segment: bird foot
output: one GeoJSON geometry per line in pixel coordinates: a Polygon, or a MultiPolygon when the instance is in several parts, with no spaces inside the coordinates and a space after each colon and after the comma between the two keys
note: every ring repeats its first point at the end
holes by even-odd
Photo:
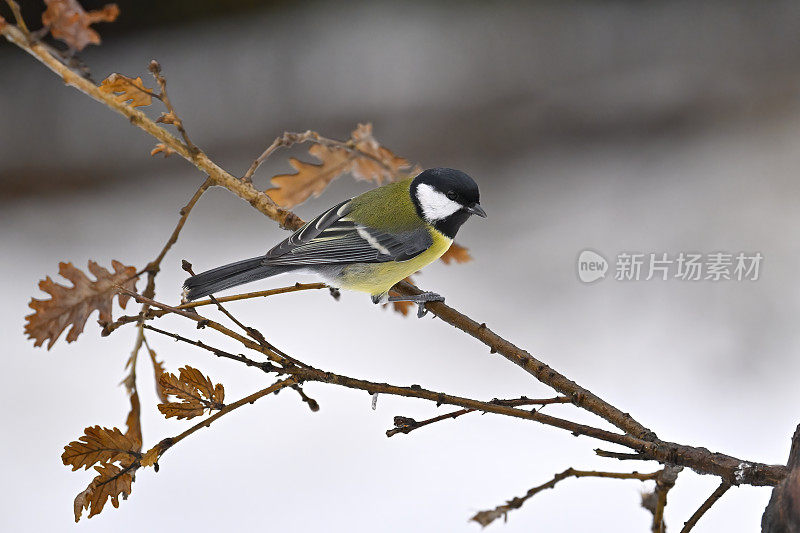
{"type": "Polygon", "coordinates": [[[389,296],[387,302],[396,302],[405,301],[415,303],[418,307],[417,316],[420,318],[424,317],[428,312],[425,306],[426,303],[431,302],[444,302],[445,298],[437,293],[429,292],[425,292],[414,296],[389,296]]]}

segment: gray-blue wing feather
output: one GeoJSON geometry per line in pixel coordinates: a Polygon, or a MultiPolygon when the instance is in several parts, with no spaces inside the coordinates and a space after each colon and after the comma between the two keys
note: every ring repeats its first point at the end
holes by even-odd
{"type": "Polygon", "coordinates": [[[423,226],[414,230],[394,233],[390,233],[357,223],[348,218],[350,208],[348,200],[331,208],[309,222],[288,238],[273,248],[265,255],[262,264],[267,265],[293,266],[371,262],[405,261],[412,258],[429,248],[433,242],[430,232],[423,226]]]}

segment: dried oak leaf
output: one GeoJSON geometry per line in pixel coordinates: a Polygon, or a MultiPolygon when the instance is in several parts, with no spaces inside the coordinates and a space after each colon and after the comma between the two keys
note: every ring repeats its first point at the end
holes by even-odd
{"type": "Polygon", "coordinates": [[[493,509],[479,512],[473,516],[470,520],[479,523],[483,527],[485,527],[492,523],[495,520],[501,518],[505,519],[508,512],[497,510],[499,509],[493,509]]]}
{"type": "Polygon", "coordinates": [[[410,168],[410,163],[406,159],[396,155],[388,149],[380,145],[372,134],[372,123],[358,124],[357,129],[352,132],[351,137],[358,149],[380,160],[383,164],[369,158],[361,156],[355,159],[350,170],[355,178],[368,181],[372,181],[380,185],[384,181],[391,181],[402,174],[402,169],[410,168]]]}
{"type": "Polygon", "coordinates": [[[142,446],[141,415],[140,399],[139,401],[138,392],[134,391],[130,396],[131,408],[126,420],[127,431],[124,435],[135,445],[135,451],[140,453],[142,446]]]}
{"type": "MultiPolygon", "coordinates": [[[[114,260],[112,264],[114,272],[110,272],[93,261],[88,261],[88,269],[95,277],[97,281],[93,281],[70,263],[59,262],[59,274],[71,282],[73,286],[69,287],[55,283],[49,276],[39,282],[39,288],[52,296],[47,300],[32,299],[28,306],[36,312],[26,316],[25,332],[29,338],[35,340],[34,346],[40,346],[48,340],[48,351],[67,327],[71,326],[66,338],[67,342],[74,342],[82,332],[88,318],[96,309],[99,313],[99,320],[108,322],[112,320],[112,301],[117,292],[117,285],[134,292],[136,283],[136,269],[114,260]]],[[[118,293],[118,302],[123,309],[126,305],[130,296],[118,293]]]]}
{"type": "Polygon", "coordinates": [[[98,22],[113,22],[119,16],[119,7],[115,4],[108,4],[101,9],[86,12],[76,0],[44,0],[47,7],[42,16],[43,25],[49,28],[53,37],[66,43],[70,48],[78,51],[82,50],[89,44],[100,44],[100,35],[89,26],[98,22]]]}
{"type": "Polygon", "coordinates": [[[287,209],[291,208],[303,202],[311,196],[318,197],[331,182],[349,169],[355,156],[345,150],[331,149],[315,143],[309,149],[310,154],[322,162],[318,164],[308,163],[295,158],[290,158],[289,163],[297,172],[293,174],[286,174],[274,176],[271,181],[275,187],[265,191],[275,203],[287,209]]]}
{"type": "Polygon", "coordinates": [[[85,428],[83,436],[65,446],[61,457],[64,465],[71,466],[73,471],[83,467],[87,469],[98,462],[103,463],[116,461],[129,462],[136,458],[141,447],[141,440],[137,441],[132,435],[124,434],[117,428],[106,428],[98,426],[85,428]]]}
{"type": "Polygon", "coordinates": [[[319,160],[318,164],[305,162],[295,158],[290,158],[290,164],[297,172],[293,174],[283,174],[272,177],[274,187],[265,191],[278,205],[287,209],[296,206],[312,196],[317,197],[334,180],[343,174],[349,172],[357,179],[372,181],[378,184],[406,175],[401,171],[411,166],[406,159],[397,156],[377,142],[373,136],[371,124],[359,124],[356,130],[352,131],[350,143],[356,150],[313,144],[309,149],[309,154],[319,160]],[[377,158],[381,163],[363,154],[377,158]]]}
{"type": "Polygon", "coordinates": [[[454,242],[450,247],[440,258],[445,264],[449,264],[454,261],[457,263],[463,263],[471,261],[473,259],[466,248],[454,242]]]}
{"type": "Polygon", "coordinates": [[[159,143],[151,150],[150,155],[153,156],[157,155],[158,153],[162,153],[165,158],[175,153],[175,150],[174,150],[163,143],[159,143]]]}
{"type": "Polygon", "coordinates": [[[115,95],[116,100],[121,103],[128,103],[132,107],[149,106],[152,102],[152,91],[143,85],[141,77],[131,78],[117,73],[113,73],[102,81],[99,87],[102,92],[115,95]]]}
{"type": "Polygon", "coordinates": [[[175,396],[182,401],[178,402],[168,402],[159,404],[158,409],[167,418],[173,417],[189,419],[203,414],[205,410],[220,409],[224,407],[224,388],[222,384],[214,384],[209,377],[205,376],[198,370],[188,365],[179,370],[179,376],[169,373],[162,374],[158,381],[166,394],[175,396]]]}
{"type": "Polygon", "coordinates": [[[102,511],[109,497],[113,506],[118,509],[120,495],[125,499],[132,492],[133,474],[136,468],[132,462],[121,466],[109,463],[104,463],[95,467],[99,475],[95,477],[86,489],[77,495],[74,501],[74,510],[75,522],[78,522],[84,509],[89,510],[88,519],[102,511]]]}
{"type": "Polygon", "coordinates": [[[168,402],[167,394],[162,386],[160,381],[162,376],[166,373],[163,361],[158,361],[156,352],[152,349],[148,349],[149,354],[154,368],[156,392],[160,402],[164,403],[168,402]]]}

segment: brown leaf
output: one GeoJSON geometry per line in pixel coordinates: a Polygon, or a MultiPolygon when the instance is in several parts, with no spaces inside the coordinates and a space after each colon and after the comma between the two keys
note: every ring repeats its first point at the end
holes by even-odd
{"type": "Polygon", "coordinates": [[[271,181],[274,187],[265,191],[278,205],[287,209],[296,206],[312,196],[317,197],[334,180],[344,173],[349,172],[357,179],[371,181],[377,184],[404,176],[402,169],[410,167],[408,161],[395,155],[389,150],[379,144],[373,137],[371,124],[359,124],[358,128],[352,132],[350,143],[356,150],[313,144],[307,151],[321,163],[308,163],[291,157],[289,163],[297,172],[293,174],[285,174],[274,176],[271,181]]]}
{"type": "Polygon", "coordinates": [[[179,420],[186,419],[191,419],[198,416],[202,416],[205,412],[206,406],[200,402],[187,402],[176,403],[173,402],[158,404],[159,411],[167,418],[175,417],[179,420]]]}
{"type": "Polygon", "coordinates": [[[166,402],[158,405],[159,410],[168,418],[173,417],[189,419],[203,414],[206,409],[220,409],[224,407],[224,387],[220,384],[215,384],[198,370],[189,366],[181,367],[179,376],[169,373],[162,374],[158,381],[166,394],[175,396],[181,400],[180,402],[166,402]]]}
{"type": "Polygon", "coordinates": [[[440,258],[444,263],[449,265],[453,261],[460,263],[470,262],[473,259],[466,248],[456,243],[452,243],[450,247],[440,258]]]}
{"type": "Polygon", "coordinates": [[[96,463],[101,462],[125,461],[129,462],[136,458],[141,447],[141,441],[137,442],[131,435],[124,434],[117,428],[106,428],[98,426],[85,428],[83,436],[65,446],[61,457],[64,465],[71,466],[73,471],[77,470],[81,467],[88,468],[96,463]]]}
{"type": "Polygon", "coordinates": [[[372,123],[361,124],[352,132],[351,137],[355,142],[358,149],[378,159],[383,165],[377,161],[366,157],[359,157],[354,160],[350,171],[356,179],[371,181],[380,185],[385,181],[391,181],[402,175],[401,169],[410,167],[410,163],[404,158],[397,156],[388,149],[380,145],[372,135],[372,123]]]}
{"type": "MultiPolygon", "coordinates": [[[[99,313],[99,321],[110,322],[112,319],[112,301],[117,292],[117,285],[134,292],[136,283],[136,269],[113,260],[114,274],[92,261],[88,262],[88,270],[95,276],[96,281],[90,280],[85,274],[70,263],[59,263],[59,274],[71,282],[72,287],[57,284],[49,276],[39,282],[39,288],[52,296],[47,300],[32,299],[28,306],[36,312],[26,316],[25,332],[29,338],[35,340],[34,346],[40,346],[48,340],[48,351],[64,330],[71,325],[70,330],[66,338],[67,342],[74,342],[82,332],[88,318],[96,309],[99,313]]],[[[129,296],[118,293],[118,300],[122,309],[126,306],[129,296]]]]}
{"type": "Polygon", "coordinates": [[[162,386],[160,382],[161,376],[165,374],[164,362],[156,360],[157,355],[155,351],[149,348],[148,350],[154,369],[156,390],[158,398],[162,403],[166,403],[168,400],[167,394],[162,386]]]}
{"type": "Polygon", "coordinates": [[[407,316],[409,312],[415,304],[411,302],[407,301],[398,301],[396,302],[391,302],[394,311],[399,313],[403,315],[403,316],[407,316]]]}
{"type": "Polygon", "coordinates": [[[1,15],[0,18],[0,30],[1,30],[5,27],[7,23],[3,17],[1,15]]]}
{"type": "Polygon", "coordinates": [[[42,21],[45,27],[49,27],[52,36],[64,42],[71,48],[79,51],[83,49],[89,44],[100,44],[100,35],[89,26],[98,22],[112,22],[119,16],[119,7],[115,4],[108,4],[101,9],[86,12],[76,0],[44,0],[47,7],[42,16],[42,21]]]}
{"type": "Polygon", "coordinates": [[[152,102],[152,91],[143,85],[141,77],[131,78],[117,73],[113,73],[100,83],[99,89],[108,94],[114,94],[118,102],[123,103],[128,103],[132,107],[149,106],[152,102]]]}
{"type": "Polygon", "coordinates": [[[159,153],[163,153],[165,158],[175,153],[175,150],[174,150],[163,143],[159,143],[151,150],[150,155],[153,156],[157,155],[159,153]]]}
{"type": "Polygon", "coordinates": [[[147,467],[154,466],[157,462],[162,452],[160,445],[156,445],[145,453],[141,459],[140,463],[142,467],[147,467]]]}
{"type": "Polygon", "coordinates": [[[89,510],[88,518],[99,514],[103,509],[109,497],[113,506],[118,509],[120,495],[124,499],[131,493],[133,480],[133,473],[137,467],[132,463],[121,466],[114,464],[104,463],[95,467],[99,475],[95,477],[86,489],[77,495],[74,501],[74,512],[76,524],[78,522],[84,509],[89,510]]]}
{"type": "Polygon", "coordinates": [[[500,511],[496,509],[491,510],[481,511],[474,515],[470,520],[479,523],[483,528],[490,524],[495,520],[499,518],[506,518],[506,512],[500,511]]]}
{"type": "Polygon", "coordinates": [[[138,396],[138,392],[134,391],[130,396],[131,408],[127,417],[126,422],[127,429],[125,436],[130,439],[130,441],[136,445],[135,450],[136,452],[140,452],[142,448],[141,414],[140,401],[138,396]]]}
{"type": "Polygon", "coordinates": [[[303,202],[311,196],[317,197],[332,181],[348,170],[355,156],[344,150],[331,149],[315,143],[309,149],[310,154],[320,160],[320,164],[307,163],[295,158],[290,158],[289,163],[297,172],[293,174],[286,174],[274,176],[271,181],[275,187],[265,191],[276,203],[282,207],[289,209],[303,202]]]}

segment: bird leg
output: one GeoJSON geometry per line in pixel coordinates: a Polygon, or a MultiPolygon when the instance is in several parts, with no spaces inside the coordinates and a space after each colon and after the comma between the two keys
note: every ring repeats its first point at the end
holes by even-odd
{"type": "MultiPolygon", "coordinates": [[[[418,308],[417,316],[420,318],[424,317],[428,312],[424,305],[428,302],[444,302],[445,298],[437,293],[429,292],[424,292],[420,294],[412,296],[390,296],[384,301],[391,302],[398,302],[405,301],[417,304],[418,308]]],[[[378,297],[377,299],[373,296],[373,303],[380,303],[383,298],[378,297]]]]}

